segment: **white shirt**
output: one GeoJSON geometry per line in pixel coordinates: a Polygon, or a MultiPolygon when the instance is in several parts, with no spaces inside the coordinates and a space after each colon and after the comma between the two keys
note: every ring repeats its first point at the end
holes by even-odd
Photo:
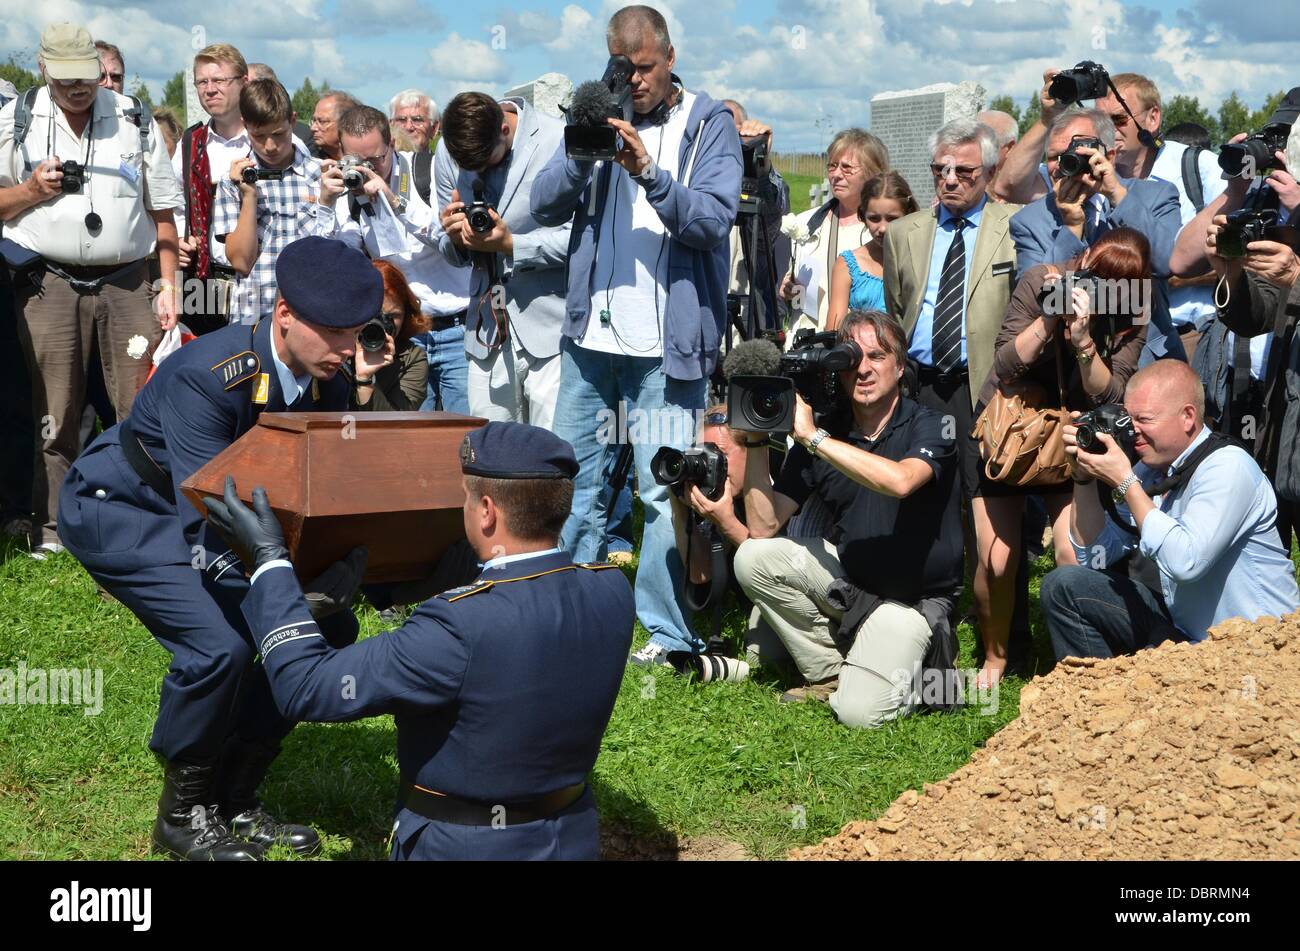
{"type": "MultiPolygon", "coordinates": [[[[210,184],[215,188],[221,180],[228,177],[231,165],[237,159],[251,155],[251,141],[245,128],[239,134],[229,139],[222,137],[208,121],[208,135],[205,148],[210,170],[210,184]]],[[[211,261],[225,267],[230,267],[224,243],[209,235],[211,261]]],[[[179,143],[172,157],[172,165],[174,173],[183,191],[185,179],[183,165],[183,143],[179,143]]],[[[187,209],[184,204],[174,215],[178,232],[181,237],[187,236],[187,209]]]]}
{"type": "MultiPolygon", "coordinates": [[[[291,406],[302,396],[311,380],[310,374],[305,374],[300,377],[296,377],[279,356],[274,340],[271,340],[271,352],[286,407],[291,406]]],[[[274,326],[271,333],[275,332],[274,326]]]]}
{"type": "MultiPolygon", "coordinates": [[[[592,284],[591,317],[579,345],[590,350],[648,358],[663,357],[663,322],[666,311],[670,236],[647,197],[646,188],[614,162],[612,166],[609,187],[604,200],[592,284]],[[607,312],[608,322],[601,318],[607,312]]],[[[686,91],[664,125],[646,125],[636,129],[645,149],[657,167],[677,179],[682,140],[695,95],[686,91]]]]}
{"type": "Polygon", "coordinates": [[[4,224],[5,236],[58,264],[80,266],[122,265],[147,257],[156,247],[157,228],[148,211],[174,209],[185,202],[156,122],[150,121],[149,152],[142,154],[139,129],[122,115],[132,104],[129,98],[100,87],[85,137],[78,137],[71,129],[63,112],[52,103],[47,88],[41,87],[33,100],[31,123],[22,147],[16,150],[13,141],[14,114],[20,99],[7,104],[0,113],[0,187],[11,187],[26,181],[39,163],[47,157],[90,163],[83,192],[61,194],[26,210],[4,224]],[[84,219],[93,210],[104,222],[97,236],[91,236],[84,219]]]}
{"type": "MultiPolygon", "coordinates": [[[[1186,191],[1182,171],[1183,156],[1187,149],[1185,144],[1167,140],[1158,153],[1148,178],[1169,182],[1175,186],[1179,194],[1181,219],[1184,226],[1197,214],[1196,208],[1186,191]]],[[[1213,288],[1209,286],[1169,288],[1169,311],[1175,326],[1202,321],[1214,315],[1213,288]]],[[[1227,184],[1217,163],[1216,153],[1211,150],[1202,150],[1197,162],[1201,180],[1204,204],[1209,204],[1225,190],[1227,184]]]]}
{"type": "MultiPolygon", "coordinates": [[[[841,220],[838,230],[836,246],[832,255],[826,245],[836,210],[827,214],[810,242],[794,247],[795,265],[794,274],[796,281],[804,286],[802,313],[795,321],[787,337],[787,346],[792,344],[794,331],[808,327],[819,331],[825,328],[829,308],[830,274],[826,269],[828,254],[834,260],[847,250],[855,250],[868,244],[872,239],[866,224],[852,218],[847,224],[841,220]]],[[[798,215],[799,222],[806,226],[820,206],[815,206],[798,215]]],[[[788,267],[789,262],[778,262],[778,272],[788,267]]]]}
{"type": "Polygon", "coordinates": [[[363,208],[358,220],[353,221],[347,194],[338,198],[332,211],[323,205],[316,206],[313,222],[305,233],[339,239],[359,250],[363,249],[373,258],[387,260],[401,270],[419,301],[424,314],[432,317],[453,315],[468,309],[472,268],[455,266],[438,251],[437,242],[442,232],[440,220],[434,210],[419,194],[414,182],[413,153],[395,153],[388,184],[395,195],[401,196],[401,176],[403,167],[412,169],[405,212],[397,217],[384,196],[372,205],[375,211],[373,219],[363,208]],[[405,246],[401,251],[384,254],[380,241],[385,234],[395,236],[405,246]]]}

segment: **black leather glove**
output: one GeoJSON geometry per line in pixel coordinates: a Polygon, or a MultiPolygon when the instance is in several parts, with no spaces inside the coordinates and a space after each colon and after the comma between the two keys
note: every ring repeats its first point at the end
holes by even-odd
{"type": "Polygon", "coordinates": [[[332,565],[319,576],[304,587],[304,595],[313,618],[318,620],[350,607],[364,574],[368,558],[368,550],[363,546],[358,546],[342,559],[332,565]]]}
{"type": "Polygon", "coordinates": [[[246,565],[253,570],[270,561],[288,559],[288,552],[283,533],[278,521],[270,507],[265,488],[255,487],[252,496],[253,508],[249,508],[238,498],[233,477],[227,475],[223,500],[204,498],[203,502],[208,511],[208,519],[246,565]]]}

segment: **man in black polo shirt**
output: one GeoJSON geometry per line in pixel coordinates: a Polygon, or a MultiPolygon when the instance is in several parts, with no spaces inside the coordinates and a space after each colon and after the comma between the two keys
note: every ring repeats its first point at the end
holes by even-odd
{"type": "Polygon", "coordinates": [[[826,699],[844,724],[870,728],[917,708],[916,675],[934,636],[950,639],[951,594],[960,584],[962,534],[957,499],[956,447],[939,414],[900,395],[899,385],[906,359],[906,338],[899,322],[879,312],[849,312],[840,328],[841,339],[855,339],[864,354],[857,368],[839,375],[845,395],[841,411],[818,428],[810,408],[800,400],[792,434],[796,442],[774,487],[767,473],[767,452],[750,449],[745,483],[750,539],[739,547],[734,564],[736,576],[807,681],[809,695],[826,699]],[[829,527],[826,539],[775,538],[782,527],[805,503],[819,506],[829,527]],[[860,625],[841,631],[843,593],[861,588],[856,614],[868,611],[860,625]]]}

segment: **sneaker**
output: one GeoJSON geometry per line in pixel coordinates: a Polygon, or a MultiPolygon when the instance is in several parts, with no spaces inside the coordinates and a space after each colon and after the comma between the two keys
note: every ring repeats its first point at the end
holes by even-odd
{"type": "Polygon", "coordinates": [[[831,694],[838,690],[838,678],[834,678],[817,684],[808,684],[788,690],[780,696],[779,703],[801,703],[810,701],[821,702],[827,702],[831,694]]]}
{"type": "Polygon", "coordinates": [[[30,553],[30,557],[36,560],[42,561],[47,560],[50,556],[66,551],[65,547],[59,543],[55,542],[46,542],[35,547],[30,553]]]}
{"type": "Polygon", "coordinates": [[[643,647],[629,655],[628,664],[636,666],[651,667],[660,666],[672,668],[668,658],[669,651],[665,646],[651,641],[643,647]]]}
{"type": "Polygon", "coordinates": [[[620,566],[625,566],[631,564],[634,559],[633,551],[610,551],[607,556],[607,561],[612,564],[620,566]]]}

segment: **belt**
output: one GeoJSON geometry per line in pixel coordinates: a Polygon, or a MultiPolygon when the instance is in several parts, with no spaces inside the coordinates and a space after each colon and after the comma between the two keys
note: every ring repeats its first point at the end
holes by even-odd
{"type": "Polygon", "coordinates": [[[120,444],[125,459],[138,476],[160,496],[173,505],[176,501],[173,486],[166,474],[149,455],[132,429],[128,418],[123,420],[118,426],[120,444]]]}
{"type": "Polygon", "coordinates": [[[560,812],[580,799],[586,789],[586,784],[582,783],[561,789],[536,799],[523,802],[492,804],[469,800],[429,790],[403,780],[400,787],[399,800],[402,806],[426,818],[458,825],[473,826],[514,826],[547,818],[560,812]]]}
{"type": "Polygon", "coordinates": [[[139,269],[145,262],[141,259],[123,265],[87,266],[64,265],[49,260],[45,262],[46,269],[69,284],[72,289],[79,294],[93,295],[98,293],[104,285],[125,277],[139,269]]]}
{"type": "Polygon", "coordinates": [[[968,369],[960,368],[942,372],[931,366],[918,365],[917,372],[918,383],[933,383],[966,382],[968,378],[968,369]]]}
{"type": "Polygon", "coordinates": [[[456,326],[464,325],[467,311],[463,310],[455,314],[433,316],[430,318],[432,331],[444,331],[456,326]]]}
{"type": "Polygon", "coordinates": [[[242,276],[233,267],[223,266],[212,262],[209,267],[209,278],[218,278],[228,280],[237,280],[242,276]]]}

